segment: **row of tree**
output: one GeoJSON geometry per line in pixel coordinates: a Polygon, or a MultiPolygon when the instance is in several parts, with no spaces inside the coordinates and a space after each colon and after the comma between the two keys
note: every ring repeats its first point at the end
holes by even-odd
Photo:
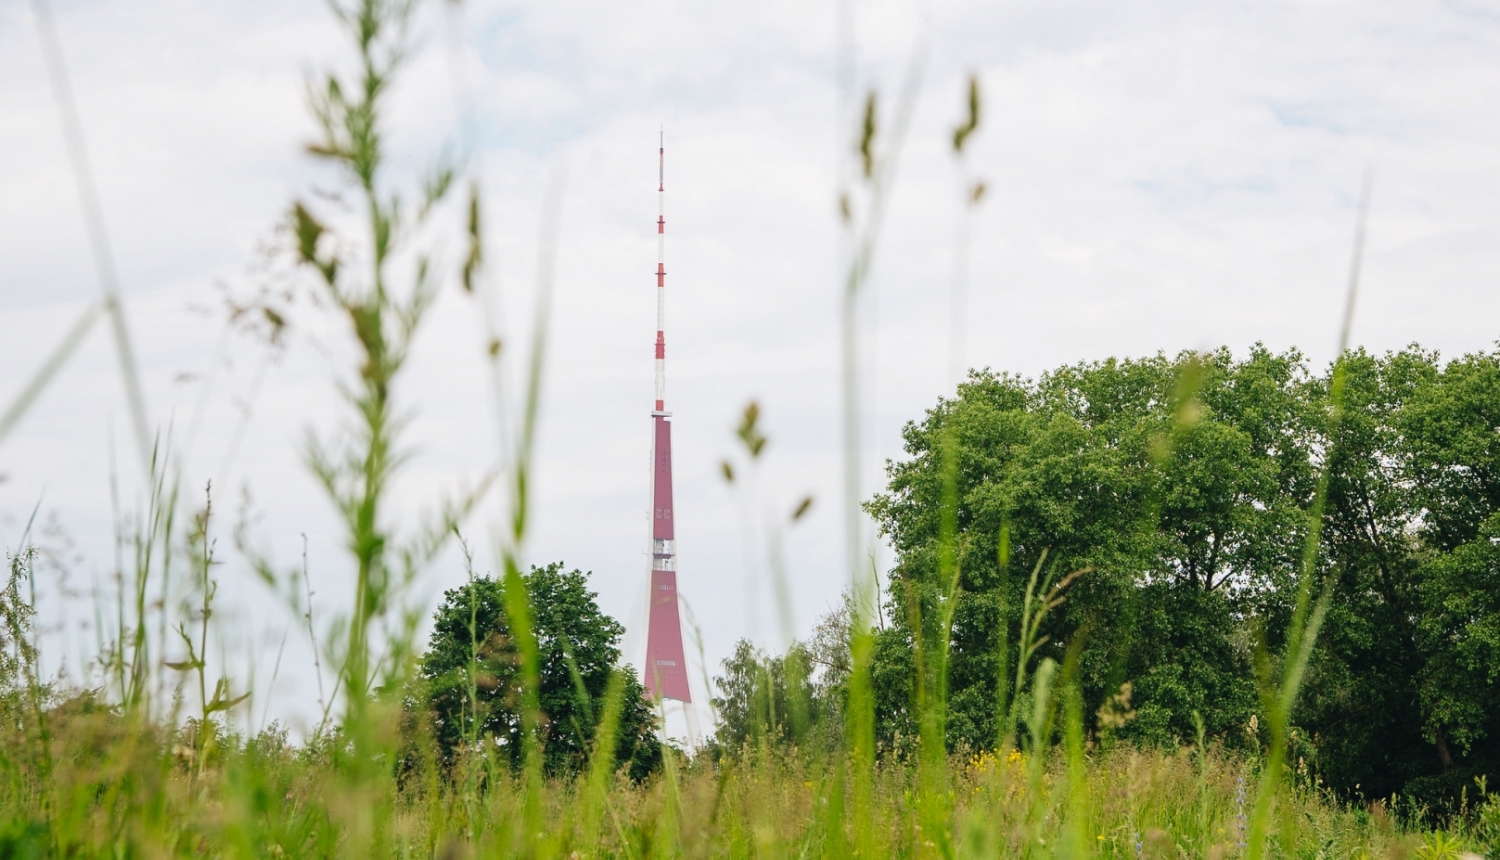
{"type": "MultiPolygon", "coordinates": [[[[945,732],[951,749],[984,749],[1008,742],[1018,713],[1009,681],[1069,646],[1081,647],[1080,674],[1094,731],[1152,746],[1191,742],[1199,729],[1228,747],[1259,744],[1256,653],[1277,654],[1300,587],[1327,595],[1329,610],[1295,716],[1301,756],[1328,784],[1353,796],[1416,795],[1437,800],[1500,765],[1500,352],[1445,361],[1416,347],[1378,357],[1359,351],[1319,374],[1296,352],[1276,354],[1258,347],[1238,361],[1228,351],[1075,365],[1032,379],[979,371],[905,431],[906,459],[888,464],[889,486],[866,506],[897,553],[879,606],[873,671],[878,740],[899,755],[919,733],[913,706],[921,644],[948,641],[945,732]],[[1038,577],[1055,581],[1076,574],[1035,635],[1042,647],[1028,654],[1019,646],[1027,591],[1038,577]]],[[[421,669],[432,734],[446,757],[477,741],[520,751],[515,657],[501,584],[481,577],[445,595],[421,669]]],[[[838,743],[854,609],[847,603],[824,620],[810,639],[773,658],[742,642],[715,682],[721,749],[756,743],[838,743]]],[[[619,655],[620,624],[599,610],[584,573],[554,564],[524,576],[539,646],[544,741],[549,770],[573,771],[585,761],[619,655]]],[[[617,757],[641,777],[661,760],[651,706],[628,670],[617,757]]]]}
{"type": "MultiPolygon", "coordinates": [[[[949,637],[947,736],[950,748],[986,749],[1004,741],[1008,678],[1015,678],[1024,595],[1033,575],[1078,573],[1038,633],[1046,639],[1031,662],[1081,644],[1080,670],[1089,711],[1118,726],[1114,736],[1156,746],[1191,742],[1200,720],[1207,734],[1230,747],[1257,744],[1256,652],[1276,654],[1304,579],[1330,606],[1294,718],[1302,758],[1329,784],[1351,796],[1416,795],[1438,800],[1500,765],[1500,353],[1467,355],[1451,362],[1416,347],[1379,356],[1357,351],[1320,374],[1297,351],[1276,354],[1258,346],[1239,361],[1228,351],[1071,365],[1033,379],[974,371],[956,392],[904,429],[906,459],[888,464],[889,487],[866,505],[897,554],[880,609],[874,669],[879,739],[896,752],[918,733],[913,710],[917,644],[949,637]]],[[[813,640],[773,659],[742,644],[717,682],[724,743],[837,731],[848,659],[836,656],[849,607],[827,620],[813,640]]]]}

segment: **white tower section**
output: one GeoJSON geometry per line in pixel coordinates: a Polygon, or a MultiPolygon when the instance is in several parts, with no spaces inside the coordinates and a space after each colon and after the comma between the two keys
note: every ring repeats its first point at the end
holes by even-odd
{"type": "Polygon", "coordinates": [[[655,362],[655,408],[658,413],[664,411],[665,373],[665,343],[664,339],[665,307],[664,229],[664,131],[659,142],[659,194],[658,249],[657,336],[655,362]]]}

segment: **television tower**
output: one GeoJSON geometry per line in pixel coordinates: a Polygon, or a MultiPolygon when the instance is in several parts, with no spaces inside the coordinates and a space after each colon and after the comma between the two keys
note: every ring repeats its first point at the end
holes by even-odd
{"type": "Polygon", "coordinates": [[[678,604],[671,455],[671,413],[665,410],[665,350],[664,327],[665,316],[664,217],[664,132],[659,145],[659,190],[657,294],[657,327],[655,347],[655,407],[652,413],[654,429],[652,484],[652,543],[647,650],[642,682],[649,695],[658,700],[670,699],[685,703],[691,703],[678,604]]]}

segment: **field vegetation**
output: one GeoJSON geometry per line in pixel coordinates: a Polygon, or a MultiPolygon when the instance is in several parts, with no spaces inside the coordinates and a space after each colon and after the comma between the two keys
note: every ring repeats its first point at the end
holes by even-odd
{"type": "MultiPolygon", "coordinates": [[[[308,98],[321,134],[307,148],[343,181],[343,200],[293,200],[281,236],[322,312],[338,318],[357,358],[339,384],[344,432],[307,442],[306,460],[338,516],[356,579],[341,616],[313,624],[306,571],[275,564],[243,533],[233,549],[307,629],[334,684],[308,737],[239,720],[252,691],[212,670],[220,527],[209,496],[187,498],[168,442],[133,423],[152,482],[148,504],[119,542],[128,549],[92,687],[41,676],[30,530],[9,553],[0,604],[0,857],[956,857],[1445,860],[1500,851],[1500,800],[1488,790],[1500,753],[1500,353],[1446,361],[1417,347],[1382,356],[1343,348],[1330,368],[1260,348],[1078,364],[1030,380],[978,370],[906,430],[906,452],[877,493],[860,488],[858,319],[918,75],[888,104],[875,92],[848,100],[851,143],[842,194],[846,513],[851,582],[844,603],[784,654],[768,655],[743,642],[714,678],[717,734],[690,750],[660,740],[660,717],[618,648],[622,626],[599,610],[585,573],[556,564],[523,569],[531,462],[544,369],[556,199],[545,214],[530,351],[512,349],[495,323],[474,353],[495,369],[497,403],[508,404],[503,462],[417,524],[391,522],[389,488],[405,462],[398,380],[438,289],[462,290],[493,321],[479,185],[461,161],[442,160],[406,185],[385,163],[386,99],[413,48],[410,1],[356,0],[333,8],[353,50],[350,70],[312,78],[308,98]],[[468,582],[444,595],[424,643],[414,586],[446,547],[471,560],[468,582]],[[493,577],[476,576],[462,529],[487,494],[503,497],[493,577]],[[898,554],[884,583],[862,562],[870,517],[898,554]],[[517,363],[520,391],[502,389],[501,361],[517,363]]],[[[129,390],[134,372],[117,297],[105,293],[0,418],[0,444],[97,318],[111,317],[129,390]]],[[[985,188],[962,163],[966,140],[981,128],[980,88],[971,81],[951,141],[965,179],[961,206],[980,206],[985,188]]],[[[236,320],[274,338],[296,320],[281,306],[237,305],[236,320]]],[[[753,403],[737,434],[752,464],[766,449],[753,403]]]]}

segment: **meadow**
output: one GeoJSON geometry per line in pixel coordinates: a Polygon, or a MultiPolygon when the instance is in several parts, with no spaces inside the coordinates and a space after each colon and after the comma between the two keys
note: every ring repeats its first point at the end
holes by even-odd
{"type": "MultiPolygon", "coordinates": [[[[992,697],[984,703],[985,739],[953,743],[949,722],[976,709],[951,695],[964,544],[958,436],[933,423],[923,516],[927,527],[925,593],[901,605],[912,640],[899,703],[877,674],[880,585],[863,560],[870,493],[858,484],[862,385],[857,326],[918,78],[890,97],[872,91],[846,107],[855,127],[839,209],[845,237],[842,280],[848,601],[833,647],[841,666],[834,706],[819,710],[771,682],[787,660],[751,658],[736,731],[694,750],[662,742],[641,772],[618,754],[644,703],[632,668],[613,664],[593,675],[547,634],[547,608],[532,602],[538,571],[521,569],[547,344],[550,266],[542,265],[527,352],[510,351],[496,329],[481,350],[495,369],[514,361],[522,390],[511,393],[506,463],[415,525],[389,522],[391,483],[404,465],[398,380],[437,290],[461,290],[479,303],[486,288],[483,203],[461,164],[439,159],[403,197],[385,159],[385,98],[411,52],[410,1],[360,0],[335,9],[351,52],[353,72],[312,78],[308,102],[321,134],[307,149],[341,181],[358,216],[324,212],[312,193],[287,205],[284,251],[356,350],[339,405],[348,431],[308,442],[305,460],[338,516],[356,579],[345,610],[318,637],[318,656],[337,680],[312,734],[295,740],[278,724],[252,734],[236,716],[252,693],[212,670],[220,531],[210,499],[190,499],[179,481],[168,437],[150,431],[137,405],[132,430],[152,479],[149,504],[118,539],[128,549],[114,602],[97,610],[118,620],[96,659],[100,684],[86,690],[42,675],[34,626],[36,556],[26,537],[9,552],[0,623],[0,857],[981,857],[1450,860],[1500,851],[1500,803],[1481,778],[1449,809],[1399,795],[1358,801],[1325,785],[1295,752],[1297,703],[1333,599],[1317,568],[1329,473],[1309,475],[1307,516],[1276,634],[1253,645],[1253,739],[1231,743],[1195,714],[1196,736],[1139,744],[1122,731],[1135,717],[1127,694],[1096,710],[1088,673],[1089,637],[1053,625],[1083,572],[1049,568],[1045,549],[1017,573],[992,697]],[[436,720],[412,587],[489,493],[504,498],[508,517],[495,526],[498,578],[485,581],[505,634],[497,650],[471,601],[466,645],[444,676],[459,716],[436,720]],[[556,679],[584,715],[561,729],[556,679]],[[560,732],[576,733],[578,754],[559,763],[560,732]],[[902,737],[887,736],[891,709],[903,713],[902,737]],[[495,714],[509,721],[501,741],[485,726],[495,714]],[[438,245],[464,250],[445,265],[438,245]]],[[[96,321],[112,322],[128,391],[134,371],[119,297],[108,289],[0,418],[0,444],[96,321]]],[[[309,611],[306,578],[238,546],[244,561],[297,619],[309,611]]],[[[1163,463],[1193,422],[1201,377],[1186,373],[1156,455],[1163,463]]],[[[951,140],[956,159],[982,121],[982,95],[974,82],[951,140]]],[[[1317,406],[1338,427],[1349,372],[1341,357],[1317,406]]],[[[764,442],[750,408],[739,431],[747,458],[759,458],[764,442]]],[[[287,324],[274,306],[239,309],[265,332],[287,324]]],[[[542,259],[554,253],[556,213],[543,213],[542,259]]],[[[976,180],[962,188],[963,206],[980,206],[985,187],[976,180]]],[[[1001,567],[1010,565],[1010,532],[998,529],[1001,567]]]]}

